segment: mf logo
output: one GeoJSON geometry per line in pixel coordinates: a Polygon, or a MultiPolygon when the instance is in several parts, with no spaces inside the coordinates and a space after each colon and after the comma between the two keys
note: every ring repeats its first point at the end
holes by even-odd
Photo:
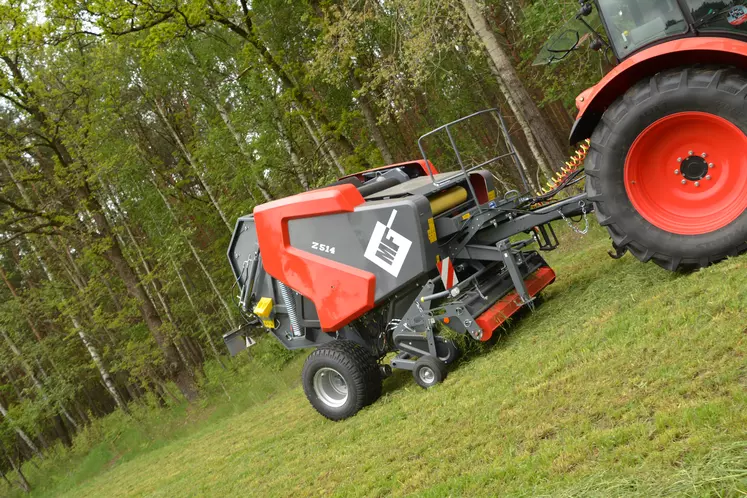
{"type": "Polygon", "coordinates": [[[399,274],[413,242],[391,229],[397,213],[397,210],[393,210],[386,225],[377,222],[372,235],[365,252],[363,256],[396,278],[399,274]]]}

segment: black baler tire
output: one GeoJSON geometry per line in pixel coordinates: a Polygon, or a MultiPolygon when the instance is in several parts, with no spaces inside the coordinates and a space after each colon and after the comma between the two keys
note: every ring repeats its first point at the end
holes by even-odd
{"type": "Polygon", "coordinates": [[[376,401],[381,393],[381,379],[375,358],[363,347],[356,343],[346,340],[337,340],[319,347],[308,357],[304,365],[302,375],[303,388],[307,398],[311,404],[320,414],[333,421],[343,420],[354,415],[364,407],[376,401]],[[316,371],[324,367],[333,368],[345,378],[348,389],[349,400],[341,407],[330,407],[317,397],[313,385],[313,379],[316,371]]]}
{"type": "Polygon", "coordinates": [[[730,224],[718,230],[702,235],[681,235],[668,232],[651,224],[636,211],[628,197],[624,183],[624,164],[629,149],[640,133],[657,120],[674,113],[696,111],[718,115],[729,120],[747,134],[747,104],[744,97],[747,86],[747,74],[731,67],[686,66],[659,73],[636,84],[606,110],[591,139],[591,148],[585,164],[587,193],[594,204],[597,218],[600,224],[606,227],[614,243],[621,248],[626,248],[642,262],[652,261],[669,271],[688,271],[704,267],[747,250],[747,210],[730,224]]]}
{"type": "Polygon", "coordinates": [[[355,342],[350,340],[337,340],[323,346],[333,349],[343,351],[353,357],[357,363],[363,367],[366,381],[366,396],[364,406],[371,405],[379,399],[382,393],[382,381],[383,381],[377,360],[366,348],[355,342]]]}

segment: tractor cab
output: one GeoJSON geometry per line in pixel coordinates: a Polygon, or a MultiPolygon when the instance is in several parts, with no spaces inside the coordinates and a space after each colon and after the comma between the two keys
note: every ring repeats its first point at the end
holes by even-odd
{"type": "Polygon", "coordinates": [[[595,8],[587,1],[581,2],[581,8],[575,17],[549,38],[535,61],[535,65],[550,64],[561,60],[588,43],[589,49],[610,51],[619,62],[643,48],[667,40],[701,35],[708,36],[719,36],[736,39],[747,37],[747,1],[707,0],[594,0],[595,8]]]}

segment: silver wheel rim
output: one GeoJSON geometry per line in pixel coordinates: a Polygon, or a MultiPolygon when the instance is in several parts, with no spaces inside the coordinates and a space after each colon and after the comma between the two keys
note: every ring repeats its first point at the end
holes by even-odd
{"type": "Polygon", "coordinates": [[[315,374],[313,380],[313,387],[316,395],[327,406],[336,408],[344,405],[348,398],[348,386],[343,376],[337,371],[329,367],[325,367],[318,370],[315,374]]]}
{"type": "Polygon", "coordinates": [[[427,366],[422,366],[419,371],[418,374],[421,381],[426,384],[430,384],[434,382],[435,378],[435,373],[431,368],[427,366]]]}

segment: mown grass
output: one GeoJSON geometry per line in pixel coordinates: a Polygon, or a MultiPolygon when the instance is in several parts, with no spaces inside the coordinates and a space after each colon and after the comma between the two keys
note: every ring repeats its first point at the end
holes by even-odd
{"type": "Polygon", "coordinates": [[[243,381],[229,384],[237,400],[185,411],[183,407],[159,412],[165,420],[142,419],[110,425],[124,428],[122,434],[93,434],[78,447],[90,450],[86,458],[76,454],[68,466],[61,457],[29,474],[39,486],[37,496],[309,496],[322,495],[351,496],[414,495],[433,496],[742,496],[747,494],[747,280],[747,256],[689,275],[674,275],[627,257],[617,262],[607,257],[608,241],[597,225],[586,239],[563,231],[564,248],[548,256],[559,276],[537,311],[514,322],[492,346],[469,353],[451,372],[445,383],[427,392],[418,388],[404,371],[387,380],[382,400],[341,424],[327,421],[312,411],[296,381],[303,357],[296,358],[280,373],[246,364],[243,381]],[[132,438],[123,448],[121,437],[132,438]],[[260,392],[252,402],[245,396],[260,392]],[[159,427],[167,428],[160,440],[159,427]]]}

